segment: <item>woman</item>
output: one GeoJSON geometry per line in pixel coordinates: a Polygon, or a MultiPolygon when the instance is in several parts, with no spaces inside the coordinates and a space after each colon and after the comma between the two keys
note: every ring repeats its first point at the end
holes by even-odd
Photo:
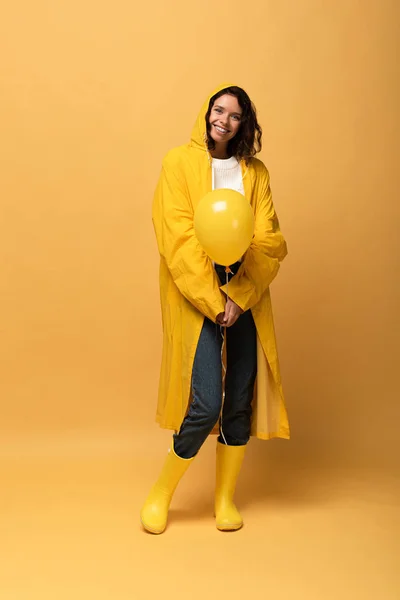
{"type": "Polygon", "coordinates": [[[233,501],[237,479],[250,435],[266,440],[274,437],[289,438],[289,428],[282,390],[276,346],[269,288],[287,251],[272,202],[268,171],[262,162],[254,157],[261,148],[261,132],[254,107],[245,91],[233,85],[222,85],[208,98],[198,116],[189,144],[171,150],[164,159],[153,205],[153,220],[160,256],[160,286],[163,332],[163,349],[157,415],[157,420],[162,427],[176,430],[161,473],[140,512],[143,528],[152,533],[161,533],[165,530],[170,502],[177,485],[209,434],[218,432],[215,507],[216,527],[222,531],[239,529],[244,523],[233,501]],[[230,188],[241,192],[251,204],[255,218],[255,232],[250,247],[241,261],[231,266],[227,289],[225,269],[213,263],[201,248],[194,234],[193,219],[196,206],[208,191],[220,188],[230,188]],[[227,367],[224,391],[221,355],[223,332],[226,332],[227,367]]]}

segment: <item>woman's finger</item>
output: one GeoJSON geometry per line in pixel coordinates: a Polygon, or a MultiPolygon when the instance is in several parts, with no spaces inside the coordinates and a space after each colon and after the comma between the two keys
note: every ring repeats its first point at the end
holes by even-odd
{"type": "MultiPolygon", "coordinates": [[[[225,316],[226,322],[227,324],[231,322],[233,315],[233,307],[232,303],[228,302],[226,306],[225,316]]],[[[228,325],[226,326],[231,326],[229,325],[228,325]]]]}
{"type": "Polygon", "coordinates": [[[230,306],[229,322],[229,326],[231,326],[235,324],[239,317],[241,313],[241,312],[240,308],[236,305],[232,303],[230,306]]]}
{"type": "Polygon", "coordinates": [[[228,321],[226,325],[227,327],[231,327],[235,322],[236,320],[235,315],[233,311],[231,311],[229,317],[228,321]]]}

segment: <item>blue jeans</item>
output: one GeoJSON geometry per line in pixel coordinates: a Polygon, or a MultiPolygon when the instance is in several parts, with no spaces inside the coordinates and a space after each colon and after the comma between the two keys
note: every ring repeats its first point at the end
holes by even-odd
{"type": "MultiPolygon", "coordinates": [[[[242,314],[233,326],[225,329],[205,318],[195,355],[192,376],[192,401],[178,433],[174,434],[174,451],[182,458],[190,458],[196,455],[220,417],[218,442],[236,446],[246,445],[250,437],[251,406],[257,369],[256,329],[250,309],[242,314]],[[227,354],[227,370],[225,382],[225,397],[222,413],[222,370],[221,353],[223,336],[225,330],[227,354]]],[[[224,268],[216,265],[216,270],[222,284],[225,280],[224,268]]],[[[240,263],[237,263],[230,268],[235,274],[240,263]]]]}

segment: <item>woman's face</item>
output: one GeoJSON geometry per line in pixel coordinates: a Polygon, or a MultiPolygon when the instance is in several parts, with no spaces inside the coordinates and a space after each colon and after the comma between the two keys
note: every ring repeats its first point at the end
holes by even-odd
{"type": "Polygon", "coordinates": [[[215,101],[210,113],[209,122],[211,126],[210,133],[211,137],[217,144],[226,143],[235,137],[240,127],[241,123],[242,110],[236,97],[228,94],[224,94],[215,101]]]}

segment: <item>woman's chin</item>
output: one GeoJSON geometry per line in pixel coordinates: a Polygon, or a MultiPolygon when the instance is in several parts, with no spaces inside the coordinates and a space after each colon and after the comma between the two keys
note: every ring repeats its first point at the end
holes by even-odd
{"type": "Polygon", "coordinates": [[[230,140],[226,139],[226,136],[222,134],[220,136],[217,132],[216,134],[211,134],[211,137],[216,144],[226,143],[230,140]]]}

